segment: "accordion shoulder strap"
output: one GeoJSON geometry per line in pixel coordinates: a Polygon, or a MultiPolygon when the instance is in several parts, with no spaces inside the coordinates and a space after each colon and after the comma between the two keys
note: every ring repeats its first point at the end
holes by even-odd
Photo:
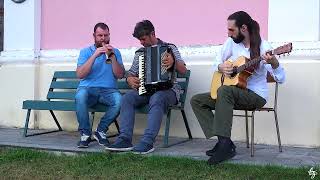
{"type": "Polygon", "coordinates": [[[163,44],[169,46],[170,45],[176,47],[176,45],[171,43],[165,43],[163,44]]]}
{"type": "Polygon", "coordinates": [[[139,49],[135,51],[135,53],[142,52],[144,52],[144,49],[146,48],[143,47],[139,48],[139,49]]]}

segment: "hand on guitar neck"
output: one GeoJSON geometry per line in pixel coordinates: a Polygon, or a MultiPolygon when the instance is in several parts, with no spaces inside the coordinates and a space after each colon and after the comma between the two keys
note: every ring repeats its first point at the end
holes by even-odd
{"type": "Polygon", "coordinates": [[[279,63],[276,57],[270,53],[267,52],[265,55],[262,55],[263,63],[268,64],[270,64],[271,65],[273,69],[275,69],[279,67],[279,63]]]}

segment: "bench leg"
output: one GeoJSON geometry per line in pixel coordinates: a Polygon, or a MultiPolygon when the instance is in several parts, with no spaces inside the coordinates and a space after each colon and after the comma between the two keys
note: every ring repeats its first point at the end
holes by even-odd
{"type": "Polygon", "coordinates": [[[188,139],[180,141],[174,143],[169,145],[168,139],[169,139],[170,122],[171,116],[171,109],[169,109],[167,115],[167,117],[165,127],[165,133],[163,147],[168,148],[166,147],[171,147],[171,146],[183,143],[191,140],[192,139],[192,135],[188,124],[185,112],[182,108],[181,112],[183,117],[184,123],[185,124],[188,135],[188,139]]]}
{"type": "Polygon", "coordinates": [[[116,119],[115,118],[114,122],[118,132],[118,134],[120,134],[120,130],[119,125],[116,119]]]}
{"type": "Polygon", "coordinates": [[[118,133],[117,134],[109,135],[108,138],[115,137],[120,135],[120,129],[117,119],[119,117],[120,111],[116,116],[113,122],[115,125],[117,129],[118,133]]]}
{"type": "Polygon", "coordinates": [[[57,120],[57,119],[52,110],[49,110],[55,122],[59,129],[59,130],[48,131],[44,132],[29,134],[27,134],[29,121],[30,117],[31,109],[28,109],[27,114],[25,125],[23,136],[25,137],[38,135],[51,133],[55,132],[62,131],[62,129],[60,125],[57,120]]]}
{"type": "Polygon", "coordinates": [[[27,137],[27,133],[29,121],[31,110],[32,109],[28,109],[25,123],[24,131],[23,136],[26,137],[27,137]]]}
{"type": "Polygon", "coordinates": [[[60,132],[61,130],[62,132],[62,129],[55,115],[52,110],[49,110],[51,115],[52,115],[53,118],[60,132]]]}
{"type": "Polygon", "coordinates": [[[91,127],[92,131],[93,131],[92,127],[93,129],[93,125],[95,116],[95,112],[91,112],[91,117],[92,115],[91,122],[91,127]]]}
{"type": "Polygon", "coordinates": [[[117,134],[113,134],[106,137],[108,138],[110,138],[114,137],[119,136],[120,132],[119,125],[116,119],[115,119],[113,123],[114,123],[117,129],[118,133],[117,134]]]}
{"type": "MultiPolygon", "coordinates": [[[[118,132],[118,134],[115,134],[107,136],[107,138],[115,137],[119,135],[120,133],[119,126],[117,121],[115,118],[114,122],[118,132]]],[[[95,112],[91,112],[92,117],[91,124],[91,128],[93,128],[94,118],[95,116],[95,112]]],[[[92,139],[92,141],[95,141],[95,139],[92,139]]],[[[93,132],[93,129],[92,130],[93,132]]]]}
{"type": "Polygon", "coordinates": [[[181,109],[181,111],[185,125],[188,135],[189,139],[192,139],[192,136],[189,126],[186,116],[184,109],[181,109]]]}
{"type": "Polygon", "coordinates": [[[172,109],[169,109],[167,115],[165,126],[165,134],[164,138],[163,147],[169,147],[168,145],[168,141],[170,126],[171,110],[172,109]]]}

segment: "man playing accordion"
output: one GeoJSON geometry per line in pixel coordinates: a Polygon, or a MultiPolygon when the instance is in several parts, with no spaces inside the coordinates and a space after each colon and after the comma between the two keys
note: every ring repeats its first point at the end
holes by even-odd
{"type": "MultiPolygon", "coordinates": [[[[127,83],[132,89],[125,94],[122,99],[120,114],[120,134],[114,143],[105,148],[112,151],[132,151],[138,154],[146,154],[154,151],[153,145],[160,128],[163,115],[167,112],[168,106],[176,104],[178,102],[181,92],[179,84],[173,84],[172,88],[156,91],[156,92],[140,96],[138,90],[140,86],[139,71],[139,57],[143,55],[143,52],[137,50],[132,65],[127,76],[127,83]],[[132,139],[135,116],[135,109],[149,103],[149,109],[147,121],[147,126],[139,143],[134,146],[132,144],[132,139]]],[[[156,37],[153,24],[148,20],[144,20],[137,23],[134,30],[133,36],[139,40],[144,47],[150,47],[156,45],[168,44],[171,50],[171,53],[167,53],[162,62],[162,66],[166,67],[167,69],[174,70],[182,74],[186,73],[187,69],[176,46],[175,45],[166,43],[156,37]]]]}

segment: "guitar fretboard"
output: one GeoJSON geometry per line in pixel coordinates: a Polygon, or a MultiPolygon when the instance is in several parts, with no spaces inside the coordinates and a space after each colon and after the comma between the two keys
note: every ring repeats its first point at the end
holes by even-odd
{"type": "Polygon", "coordinates": [[[244,64],[238,67],[237,68],[237,73],[239,73],[248,68],[251,67],[251,66],[256,64],[261,61],[261,60],[260,56],[259,58],[254,58],[256,59],[251,60],[244,64]]]}

